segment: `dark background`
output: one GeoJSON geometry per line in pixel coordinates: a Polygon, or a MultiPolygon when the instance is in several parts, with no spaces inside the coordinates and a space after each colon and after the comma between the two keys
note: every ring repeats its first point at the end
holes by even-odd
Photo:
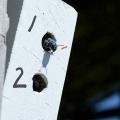
{"type": "MultiPolygon", "coordinates": [[[[65,83],[62,99],[58,120],[81,120],[90,119],[90,117],[96,116],[92,114],[89,106],[92,104],[91,99],[95,102],[97,100],[102,99],[103,96],[111,95],[114,91],[119,92],[120,74],[120,18],[120,0],[63,0],[66,2],[71,5],[77,10],[78,14],[78,19],[77,23],[72,51],[65,83]]],[[[116,111],[115,114],[119,115],[120,111],[116,111]]],[[[108,111],[107,116],[112,115],[108,111]]],[[[107,119],[110,120],[115,120],[113,119],[107,119]]],[[[114,112],[113,110],[112,113],[114,112]]]]}

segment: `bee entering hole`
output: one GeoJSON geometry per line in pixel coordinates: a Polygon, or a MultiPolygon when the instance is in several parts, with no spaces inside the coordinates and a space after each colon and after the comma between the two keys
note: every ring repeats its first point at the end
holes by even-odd
{"type": "Polygon", "coordinates": [[[45,51],[51,53],[55,52],[57,49],[56,39],[54,35],[48,32],[43,36],[42,41],[42,46],[45,51]]]}
{"type": "Polygon", "coordinates": [[[34,75],[32,79],[33,81],[33,91],[40,92],[44,90],[48,85],[48,83],[47,79],[45,75],[41,73],[38,73],[34,75]]]}

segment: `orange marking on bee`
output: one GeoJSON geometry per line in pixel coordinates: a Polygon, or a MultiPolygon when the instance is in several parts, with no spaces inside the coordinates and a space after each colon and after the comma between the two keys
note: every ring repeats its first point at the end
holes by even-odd
{"type": "Polygon", "coordinates": [[[67,45],[61,48],[62,50],[68,47],[67,45]]]}

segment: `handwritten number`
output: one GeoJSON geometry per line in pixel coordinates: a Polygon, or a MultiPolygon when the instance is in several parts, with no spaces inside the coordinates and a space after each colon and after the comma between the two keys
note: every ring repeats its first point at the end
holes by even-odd
{"type": "Polygon", "coordinates": [[[24,72],[22,68],[20,67],[19,66],[16,70],[16,71],[20,70],[21,72],[17,79],[16,80],[13,86],[13,88],[26,88],[28,86],[25,84],[18,84],[19,81],[22,76],[23,76],[24,72]]]}
{"type": "Polygon", "coordinates": [[[33,27],[37,16],[34,16],[32,23],[29,29],[28,30],[30,33],[33,27]]]}

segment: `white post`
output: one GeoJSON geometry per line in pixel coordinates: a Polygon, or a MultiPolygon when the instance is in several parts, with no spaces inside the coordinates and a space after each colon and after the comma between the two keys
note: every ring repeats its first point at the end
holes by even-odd
{"type": "Polygon", "coordinates": [[[9,22],[7,14],[7,0],[0,0],[0,105],[1,103],[1,99],[2,91],[4,80],[5,65],[6,61],[6,34],[8,30],[9,24],[9,22]]]}
{"type": "Polygon", "coordinates": [[[2,105],[1,120],[57,120],[57,116],[59,108],[62,92],[66,74],[68,64],[71,50],[74,33],[76,24],[77,16],[77,12],[72,7],[60,0],[24,0],[17,31],[8,68],[5,81],[3,93],[2,105]]]}

